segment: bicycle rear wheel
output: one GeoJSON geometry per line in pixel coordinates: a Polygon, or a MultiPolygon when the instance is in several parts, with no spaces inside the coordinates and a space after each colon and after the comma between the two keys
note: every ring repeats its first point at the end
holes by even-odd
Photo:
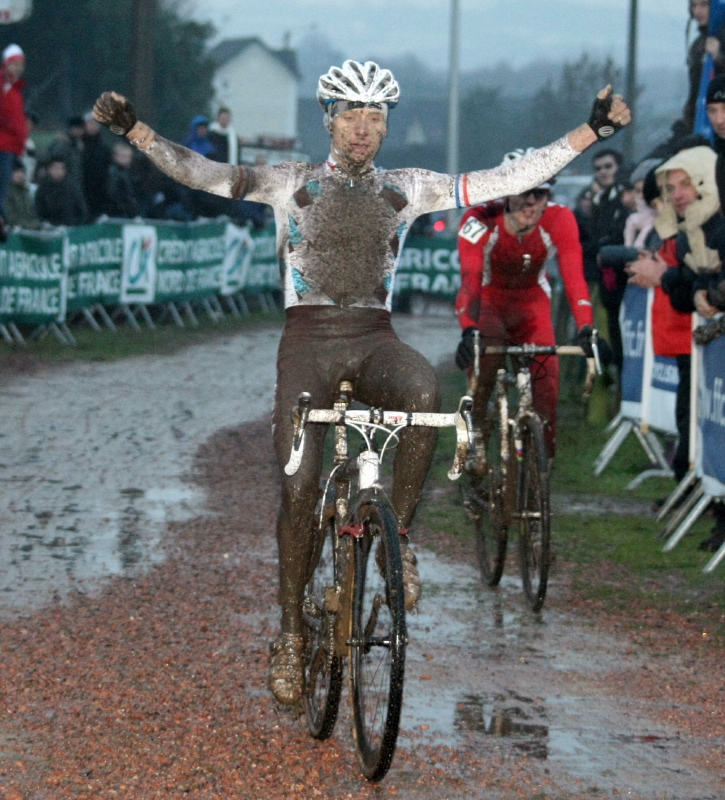
{"type": "Polygon", "coordinates": [[[350,689],[353,718],[353,732],[358,760],[364,776],[371,781],[379,781],[385,776],[392,762],[396,746],[402,703],[406,640],[406,630],[402,573],[398,528],[394,515],[387,505],[373,501],[361,508],[355,521],[363,526],[363,536],[355,540],[352,628],[350,655],[350,689]]]}
{"type": "MultiPolygon", "coordinates": [[[[331,736],[336,722],[341,694],[343,665],[341,657],[335,655],[334,638],[335,613],[330,603],[338,597],[335,593],[336,576],[339,570],[338,559],[338,539],[334,516],[326,517],[319,506],[315,516],[315,548],[312,558],[312,574],[305,588],[303,603],[303,618],[306,646],[305,683],[306,689],[304,701],[305,713],[309,732],[315,738],[324,740],[331,736]]],[[[330,486],[324,507],[334,509],[334,487],[330,486]]]]}
{"type": "Polygon", "coordinates": [[[466,481],[461,483],[461,490],[463,502],[468,518],[473,522],[478,564],[482,581],[489,586],[494,587],[498,585],[501,579],[505,563],[507,544],[507,527],[505,519],[505,488],[501,462],[501,432],[498,416],[493,420],[493,414],[484,436],[485,448],[485,466],[480,474],[473,465],[467,470],[466,481]]]}
{"type": "Polygon", "coordinates": [[[517,508],[519,520],[519,553],[523,588],[528,604],[533,611],[539,611],[544,603],[547,586],[550,562],[550,512],[547,457],[541,420],[535,416],[524,417],[521,423],[522,451],[518,477],[517,508]]]}

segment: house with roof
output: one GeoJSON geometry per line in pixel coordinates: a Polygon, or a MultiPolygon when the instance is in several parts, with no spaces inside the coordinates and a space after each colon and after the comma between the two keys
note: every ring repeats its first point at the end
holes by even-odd
{"type": "Polygon", "coordinates": [[[213,81],[216,107],[227,106],[232,114],[232,123],[244,145],[273,149],[293,150],[297,136],[298,81],[300,77],[295,52],[288,48],[274,50],[257,37],[223,40],[209,53],[217,66],[213,81]]]}

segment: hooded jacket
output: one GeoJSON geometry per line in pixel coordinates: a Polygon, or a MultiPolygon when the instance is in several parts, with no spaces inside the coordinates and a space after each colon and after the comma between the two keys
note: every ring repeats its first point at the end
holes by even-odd
{"type": "Polygon", "coordinates": [[[715,175],[716,154],[710,147],[699,146],[681,151],[657,168],[656,173],[664,204],[664,208],[655,221],[655,228],[663,241],[677,234],[677,254],[678,266],[667,270],[662,279],[662,287],[669,296],[674,308],[679,311],[689,313],[695,310],[693,299],[694,293],[700,289],[706,289],[721,272],[725,254],[725,220],[719,212],[720,208],[715,175]],[[685,171],[698,191],[698,198],[685,210],[684,219],[678,216],[665,191],[666,173],[679,169],[685,171]]]}
{"type": "Polygon", "coordinates": [[[209,126],[209,121],[207,117],[203,115],[197,115],[192,121],[189,135],[183,144],[190,149],[204,156],[208,156],[213,152],[214,147],[208,136],[204,137],[199,137],[197,133],[197,127],[203,124],[209,126]]]}

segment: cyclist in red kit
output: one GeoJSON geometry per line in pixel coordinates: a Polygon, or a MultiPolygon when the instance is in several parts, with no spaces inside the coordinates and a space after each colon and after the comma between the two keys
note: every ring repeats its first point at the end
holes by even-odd
{"type": "MultiPolygon", "coordinates": [[[[470,368],[474,360],[473,333],[480,330],[482,351],[486,345],[524,344],[553,345],[555,341],[551,312],[551,289],[546,268],[550,258],[557,256],[568,300],[578,328],[578,343],[591,355],[593,310],[583,268],[583,259],[577,224],[573,213],[567,207],[550,202],[552,180],[524,193],[474,207],[463,216],[459,230],[458,244],[462,284],[454,306],[462,329],[462,338],[456,354],[456,364],[463,369],[470,368]]],[[[558,397],[558,360],[552,356],[539,356],[532,365],[534,406],[544,419],[547,450],[551,459],[555,452],[556,409],[558,397]]],[[[502,357],[483,355],[474,409],[481,425],[502,357]]],[[[517,150],[505,155],[503,164],[522,158],[529,151],[517,150]]]]}

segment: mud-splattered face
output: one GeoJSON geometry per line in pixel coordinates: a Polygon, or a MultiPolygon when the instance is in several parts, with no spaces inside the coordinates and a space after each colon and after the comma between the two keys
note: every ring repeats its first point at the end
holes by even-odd
{"type": "Polygon", "coordinates": [[[351,171],[358,172],[365,170],[375,158],[387,133],[387,123],[383,111],[371,108],[347,109],[332,120],[332,152],[337,161],[351,171]]]}

